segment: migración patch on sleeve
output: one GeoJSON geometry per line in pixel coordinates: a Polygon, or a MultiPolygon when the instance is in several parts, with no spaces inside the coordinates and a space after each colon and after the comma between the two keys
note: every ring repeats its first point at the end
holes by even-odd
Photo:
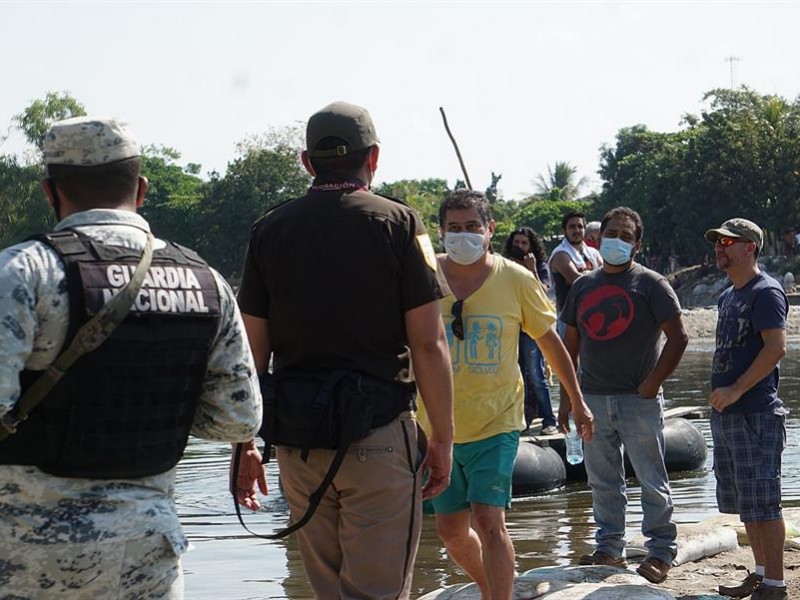
{"type": "Polygon", "coordinates": [[[435,252],[428,234],[426,233],[416,235],[416,240],[422,252],[426,263],[434,272],[437,271],[437,261],[435,252]]]}

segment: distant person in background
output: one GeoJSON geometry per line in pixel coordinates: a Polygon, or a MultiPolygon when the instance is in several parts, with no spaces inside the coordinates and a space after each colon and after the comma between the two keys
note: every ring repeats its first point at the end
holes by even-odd
{"type": "MultiPolygon", "coordinates": [[[[577,212],[570,212],[562,218],[563,241],[550,253],[549,266],[556,297],[556,307],[559,314],[563,308],[570,287],[578,277],[603,265],[603,260],[597,249],[589,247],[585,242],[585,217],[583,213],[577,212]]],[[[559,333],[563,335],[563,325],[559,322],[559,333]]]]}
{"type": "MultiPolygon", "coordinates": [[[[540,349],[534,340],[524,332],[520,332],[519,349],[519,363],[525,385],[525,415],[526,427],[530,427],[531,421],[538,416],[542,418],[541,435],[553,435],[558,433],[555,416],[552,410],[551,395],[545,371],[545,361],[540,349]]],[[[547,255],[541,238],[529,227],[521,227],[511,232],[505,243],[503,255],[528,269],[546,290],[551,285],[547,265],[547,255]]]]}
{"type": "Polygon", "coordinates": [[[719,593],[733,597],[744,597],[751,594],[754,600],[782,600],[788,598],[783,576],[783,559],[785,532],[781,503],[781,457],[786,444],[786,417],[788,411],[778,396],[779,362],[786,352],[786,323],[788,300],[780,284],[758,269],[757,260],[763,245],[763,232],[757,224],[742,218],[734,218],[705,233],[706,240],[713,243],[717,267],[728,275],[733,284],[719,296],[716,347],[712,366],[710,403],[712,407],[711,428],[714,445],[714,470],[717,482],[717,501],[720,512],[739,515],[745,526],[755,561],[755,570],[740,584],[732,587],[720,586],[719,593]]]}
{"type": "Polygon", "coordinates": [[[670,254],[668,261],[668,272],[673,273],[679,269],[680,265],[678,257],[674,254],[670,254]]]}
{"type": "Polygon", "coordinates": [[[595,249],[599,249],[600,237],[600,229],[601,225],[600,221],[592,221],[587,224],[585,230],[585,242],[587,246],[595,249]]]}
{"type": "Polygon", "coordinates": [[[791,227],[788,228],[783,231],[782,250],[782,254],[787,257],[791,257],[795,255],[796,249],[796,238],[795,229],[791,227]]]}
{"type": "MultiPolygon", "coordinates": [[[[625,544],[627,498],[622,446],[634,469],[641,486],[642,532],[646,538],[647,556],[636,571],[652,583],[659,583],[666,578],[677,551],[675,525],[672,520],[673,506],[664,456],[664,400],[661,385],[678,365],[688,342],[677,296],[665,278],[633,261],[642,244],[643,225],[639,214],[626,207],[617,207],[605,214],[601,227],[602,267],[578,279],[572,287],[561,315],[566,325],[565,345],[576,364],[580,356],[580,384],[587,404],[595,417],[596,434],[585,446],[585,465],[592,496],[593,515],[597,526],[595,551],[580,558],[580,564],[626,567],[625,544]],[[662,331],[667,341],[661,346],[662,331]]],[[[569,408],[563,401],[559,409],[559,423],[565,432],[569,408]]]]}

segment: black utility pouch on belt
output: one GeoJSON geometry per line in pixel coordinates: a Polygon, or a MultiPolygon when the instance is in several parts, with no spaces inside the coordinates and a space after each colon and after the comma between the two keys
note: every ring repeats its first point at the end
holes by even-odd
{"type": "Polygon", "coordinates": [[[370,430],[388,424],[403,412],[414,408],[415,391],[413,386],[384,381],[349,370],[313,369],[288,369],[279,371],[269,377],[262,387],[264,399],[264,417],[260,434],[267,444],[299,448],[305,451],[316,448],[336,449],[367,436],[370,430]]]}
{"type": "MultiPolygon", "coordinates": [[[[311,518],[342,463],[350,444],[367,436],[371,429],[387,425],[404,412],[415,408],[416,389],[414,385],[383,381],[354,371],[339,369],[284,369],[270,375],[260,376],[264,410],[262,425],[258,435],[267,443],[263,456],[268,458],[270,445],[286,446],[301,449],[301,459],[306,460],[311,449],[327,449],[336,451],[328,471],[320,485],[309,497],[309,506],[304,516],[294,524],[274,534],[258,536],[267,539],[282,538],[306,524],[311,518]]],[[[236,449],[233,481],[237,479],[241,448],[236,449]]],[[[238,503],[234,499],[237,514],[244,527],[249,531],[242,521],[238,503]]]]}

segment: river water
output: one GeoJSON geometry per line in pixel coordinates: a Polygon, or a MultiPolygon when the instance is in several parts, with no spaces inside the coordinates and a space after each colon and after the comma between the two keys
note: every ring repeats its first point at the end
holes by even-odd
{"type": "MultiPolygon", "coordinates": [[[[187,600],[212,600],[277,599],[310,600],[313,596],[305,576],[294,536],[278,541],[267,541],[251,537],[238,523],[227,488],[229,446],[192,439],[179,469],[176,498],[182,523],[191,543],[191,549],[183,558],[187,600]]],[[[524,500],[515,500],[507,516],[508,526],[515,545],[518,572],[550,564],[564,565],[575,561],[576,556],[591,550],[594,529],[591,514],[591,495],[585,483],[572,483],[562,489],[524,500]]],[[[792,411],[787,422],[788,438],[783,467],[783,506],[800,506],[800,452],[800,346],[793,344],[782,365],[780,396],[792,411]]],[[[709,447],[706,472],[671,475],[676,522],[695,522],[717,514],[711,465],[711,440],[707,416],[693,421],[703,433],[709,447]]],[[[685,354],[679,367],[665,385],[667,408],[682,406],[707,406],[708,384],[711,355],[708,347],[696,346],[685,354]]],[[[413,597],[449,584],[468,581],[448,559],[436,534],[432,517],[426,517],[414,575],[413,597]]],[[[267,469],[270,492],[260,512],[244,514],[248,526],[258,532],[267,533],[286,525],[289,511],[279,491],[275,464],[271,462],[267,469]]],[[[629,487],[628,536],[637,533],[641,523],[640,490],[634,480],[629,487]]]]}

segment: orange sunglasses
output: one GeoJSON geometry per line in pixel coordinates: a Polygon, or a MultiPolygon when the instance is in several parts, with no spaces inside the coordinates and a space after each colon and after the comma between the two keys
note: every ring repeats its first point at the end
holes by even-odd
{"type": "Polygon", "coordinates": [[[751,243],[751,240],[743,238],[737,238],[722,236],[718,236],[715,243],[723,247],[728,247],[736,243],[751,243]]]}

